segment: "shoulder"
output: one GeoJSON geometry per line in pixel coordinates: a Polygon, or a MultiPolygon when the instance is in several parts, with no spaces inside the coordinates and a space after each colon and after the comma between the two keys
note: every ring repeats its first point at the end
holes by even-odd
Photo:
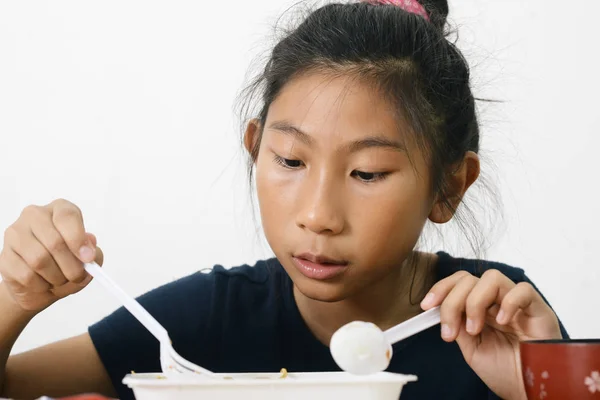
{"type": "MultiPolygon", "coordinates": [[[[283,269],[279,263],[274,260],[261,260],[252,265],[244,265],[228,268],[218,264],[208,270],[202,270],[183,277],[153,289],[138,297],[139,303],[170,331],[184,333],[200,329],[209,322],[216,322],[226,313],[240,311],[264,302],[273,297],[272,292],[276,291],[283,269]],[[182,325],[192,326],[190,330],[183,329],[182,325]]],[[[116,330],[127,331],[141,328],[125,308],[121,307],[110,315],[94,325],[91,330],[101,332],[116,330]]]]}
{"type": "Polygon", "coordinates": [[[439,258],[438,265],[438,279],[440,280],[460,271],[464,271],[476,276],[480,277],[488,271],[495,270],[503,274],[516,283],[524,282],[528,281],[524,269],[506,264],[501,262],[488,260],[454,257],[444,252],[437,252],[439,258]]]}
{"type": "Polygon", "coordinates": [[[262,285],[277,277],[282,271],[282,267],[276,258],[270,258],[272,259],[260,260],[252,264],[245,264],[228,268],[218,264],[210,269],[198,271],[198,275],[206,277],[203,279],[221,280],[236,284],[262,285]]]}
{"type": "Polygon", "coordinates": [[[222,265],[216,265],[209,271],[196,273],[196,279],[203,282],[203,286],[208,286],[211,293],[210,301],[214,307],[227,306],[237,308],[244,308],[250,306],[256,306],[257,303],[262,302],[279,294],[287,276],[281,265],[276,258],[260,260],[253,264],[246,264],[225,269],[222,265]]]}
{"type": "Polygon", "coordinates": [[[258,260],[253,264],[245,264],[226,268],[224,265],[217,264],[210,268],[206,268],[170,282],[150,291],[141,297],[153,295],[162,292],[184,292],[190,290],[195,291],[199,289],[223,288],[229,286],[256,288],[270,283],[281,275],[282,267],[276,259],[258,260]]]}
{"type": "Polygon", "coordinates": [[[258,260],[253,264],[245,264],[227,268],[220,264],[215,265],[211,268],[203,269],[165,284],[146,293],[138,299],[144,305],[152,308],[179,309],[180,305],[186,304],[196,309],[206,310],[226,304],[230,307],[234,303],[243,302],[249,298],[258,299],[267,295],[278,287],[283,278],[284,270],[276,259],[258,260]]]}

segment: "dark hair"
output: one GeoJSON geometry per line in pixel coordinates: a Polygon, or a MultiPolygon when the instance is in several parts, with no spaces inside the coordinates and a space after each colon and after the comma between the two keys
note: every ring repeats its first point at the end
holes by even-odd
{"type": "MultiPolygon", "coordinates": [[[[432,185],[431,190],[452,210],[447,178],[451,167],[461,162],[467,151],[479,152],[479,128],[474,97],[471,90],[469,66],[456,45],[447,39],[449,32],[447,28],[448,4],[446,0],[420,0],[430,17],[430,22],[418,15],[410,13],[397,6],[363,2],[326,4],[307,15],[298,26],[286,32],[284,37],[275,45],[263,70],[244,92],[246,101],[242,107],[243,121],[247,121],[247,117],[257,117],[264,126],[270,106],[288,82],[300,75],[309,72],[322,72],[336,75],[353,74],[374,84],[398,109],[398,117],[411,127],[415,142],[424,153],[429,163],[432,185]],[[258,115],[252,115],[252,100],[260,96],[258,115]]],[[[260,138],[251,152],[250,179],[252,175],[252,161],[257,158],[260,138]]],[[[477,252],[477,234],[469,238],[472,248],[477,252]]]]}

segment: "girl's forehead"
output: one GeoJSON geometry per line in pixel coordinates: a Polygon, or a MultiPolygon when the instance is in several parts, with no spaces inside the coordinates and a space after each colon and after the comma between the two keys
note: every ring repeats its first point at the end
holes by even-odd
{"type": "Polygon", "coordinates": [[[341,135],[347,138],[352,136],[380,134],[397,136],[401,130],[396,112],[393,106],[381,93],[375,86],[355,77],[313,73],[297,77],[286,84],[277,97],[270,106],[265,128],[269,129],[271,124],[280,124],[284,122],[310,134],[315,134],[341,135]]]}

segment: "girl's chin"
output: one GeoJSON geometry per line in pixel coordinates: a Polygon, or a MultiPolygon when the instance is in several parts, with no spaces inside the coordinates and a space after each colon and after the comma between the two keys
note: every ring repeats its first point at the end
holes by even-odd
{"type": "Polygon", "coordinates": [[[310,280],[302,275],[298,277],[292,278],[296,294],[300,294],[304,297],[314,301],[318,301],[328,303],[333,303],[342,301],[348,298],[350,294],[345,291],[343,282],[335,282],[337,283],[310,280]]]}

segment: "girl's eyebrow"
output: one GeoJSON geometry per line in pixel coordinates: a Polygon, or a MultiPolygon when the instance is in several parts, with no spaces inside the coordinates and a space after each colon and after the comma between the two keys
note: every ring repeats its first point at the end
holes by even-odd
{"type": "MultiPolygon", "coordinates": [[[[344,145],[342,148],[348,152],[353,153],[370,148],[384,148],[396,151],[407,153],[406,147],[403,143],[378,135],[371,135],[349,143],[344,145]]],[[[312,146],[314,143],[314,138],[289,122],[287,121],[276,121],[271,123],[268,128],[284,134],[292,136],[308,146],[312,146]]]]}
{"type": "Polygon", "coordinates": [[[380,148],[389,149],[395,151],[407,153],[406,147],[402,142],[395,141],[383,136],[373,135],[354,141],[349,144],[345,146],[351,154],[352,153],[357,152],[364,149],[373,148],[380,148]]]}
{"type": "Polygon", "coordinates": [[[269,129],[272,129],[280,133],[286,134],[294,137],[309,146],[313,146],[314,140],[311,136],[287,121],[274,121],[269,127],[269,129]]]}

